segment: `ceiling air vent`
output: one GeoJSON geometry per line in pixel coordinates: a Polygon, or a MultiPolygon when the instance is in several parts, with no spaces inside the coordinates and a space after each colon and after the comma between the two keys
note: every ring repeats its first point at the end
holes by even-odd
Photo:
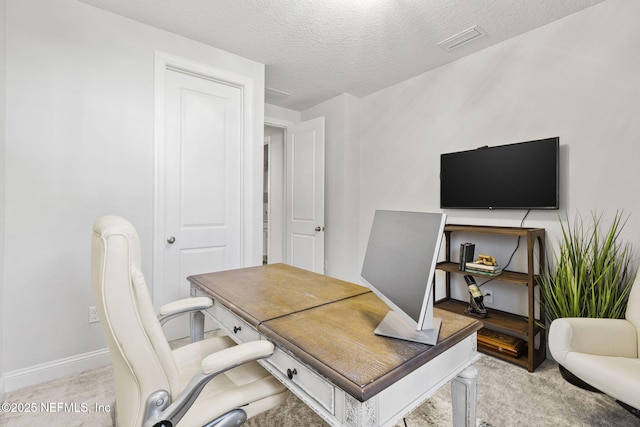
{"type": "Polygon", "coordinates": [[[485,35],[486,34],[479,26],[474,26],[461,32],[438,43],[439,46],[446,50],[451,50],[464,44],[472,40],[476,39],[485,35]]]}
{"type": "Polygon", "coordinates": [[[267,96],[270,96],[274,98],[286,98],[291,96],[291,94],[287,92],[280,90],[268,87],[266,87],[265,91],[267,96]]]}

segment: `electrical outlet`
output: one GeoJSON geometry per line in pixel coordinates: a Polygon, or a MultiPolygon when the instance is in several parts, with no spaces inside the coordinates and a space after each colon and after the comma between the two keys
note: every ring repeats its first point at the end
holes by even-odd
{"type": "Polygon", "coordinates": [[[493,302],[493,292],[492,290],[488,290],[484,292],[483,300],[485,303],[492,304],[493,302]]]}
{"type": "Polygon", "coordinates": [[[95,323],[100,321],[97,310],[95,306],[91,306],[88,310],[88,323],[95,323]]]}

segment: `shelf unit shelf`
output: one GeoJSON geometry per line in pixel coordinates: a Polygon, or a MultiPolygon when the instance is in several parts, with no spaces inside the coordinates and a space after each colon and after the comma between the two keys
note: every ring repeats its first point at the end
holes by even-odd
{"type": "Polygon", "coordinates": [[[538,325],[535,316],[535,308],[534,289],[538,284],[538,277],[535,273],[534,255],[537,242],[539,270],[544,267],[544,250],[545,230],[540,228],[506,227],[463,225],[445,225],[446,260],[437,264],[437,268],[445,272],[446,290],[446,296],[435,304],[437,308],[471,317],[478,318],[464,314],[469,302],[451,299],[450,286],[451,274],[470,275],[477,277],[486,278],[490,277],[501,282],[527,287],[528,305],[528,316],[522,316],[494,309],[489,309],[487,317],[479,319],[484,323],[484,328],[527,341],[527,347],[519,357],[515,357],[479,344],[478,349],[482,352],[523,367],[532,372],[546,359],[546,330],[538,325]],[[492,276],[467,272],[459,270],[459,263],[451,261],[451,235],[455,232],[518,236],[526,238],[527,248],[527,272],[503,271],[499,276],[492,276]]]}
{"type": "Polygon", "coordinates": [[[492,356],[509,362],[516,365],[520,366],[524,368],[528,368],[528,363],[529,363],[527,354],[528,350],[528,346],[524,351],[523,354],[518,357],[514,357],[506,354],[499,351],[479,344],[477,349],[481,352],[492,356]]]}
{"type": "MultiPolygon", "coordinates": [[[[529,282],[529,278],[527,274],[523,273],[508,271],[503,271],[500,275],[496,276],[472,272],[464,272],[464,274],[484,278],[490,278],[506,282],[527,286],[529,282]]],[[[450,273],[462,273],[459,269],[459,265],[460,264],[446,261],[438,263],[437,268],[450,273]]]]}

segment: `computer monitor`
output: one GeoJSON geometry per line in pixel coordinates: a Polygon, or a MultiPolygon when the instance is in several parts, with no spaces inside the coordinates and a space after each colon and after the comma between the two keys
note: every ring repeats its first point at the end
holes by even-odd
{"type": "Polygon", "coordinates": [[[376,210],[366,251],[361,275],[367,285],[392,309],[385,317],[376,330],[375,334],[433,345],[437,342],[441,320],[433,317],[433,307],[434,297],[433,280],[446,220],[446,214],[396,211],[376,210]]]}

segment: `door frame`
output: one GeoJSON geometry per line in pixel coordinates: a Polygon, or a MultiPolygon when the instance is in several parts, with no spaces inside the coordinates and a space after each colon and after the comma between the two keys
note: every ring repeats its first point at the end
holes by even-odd
{"type": "MultiPolygon", "coordinates": [[[[154,51],[154,197],[152,279],[149,284],[155,305],[164,300],[166,286],[163,274],[166,241],[164,213],[165,199],[165,183],[164,179],[165,167],[164,133],[165,71],[170,69],[236,87],[240,89],[242,101],[241,174],[241,231],[241,267],[255,265],[258,261],[255,254],[262,251],[256,248],[257,242],[262,240],[256,237],[257,227],[255,223],[256,192],[255,183],[255,156],[262,156],[261,153],[254,153],[256,149],[255,141],[259,135],[255,135],[254,129],[255,103],[254,99],[255,89],[254,79],[226,70],[159,51],[154,51]]],[[[262,148],[262,138],[258,139],[262,148]]]]}
{"type": "MultiPolygon", "coordinates": [[[[276,128],[282,129],[284,134],[283,139],[283,156],[286,157],[287,135],[289,131],[289,127],[295,124],[295,122],[271,117],[265,117],[264,122],[264,126],[268,126],[276,128]]],[[[282,191],[284,196],[282,202],[281,211],[285,213],[286,207],[286,162],[284,157],[283,160],[283,186],[282,191]]],[[[282,218],[283,225],[281,237],[283,244],[283,263],[286,259],[286,223],[285,218],[282,218]]],[[[270,221],[269,226],[269,232],[271,235],[271,212],[269,212],[269,217],[270,221]]],[[[271,211],[271,204],[270,209],[271,211]]]]}

